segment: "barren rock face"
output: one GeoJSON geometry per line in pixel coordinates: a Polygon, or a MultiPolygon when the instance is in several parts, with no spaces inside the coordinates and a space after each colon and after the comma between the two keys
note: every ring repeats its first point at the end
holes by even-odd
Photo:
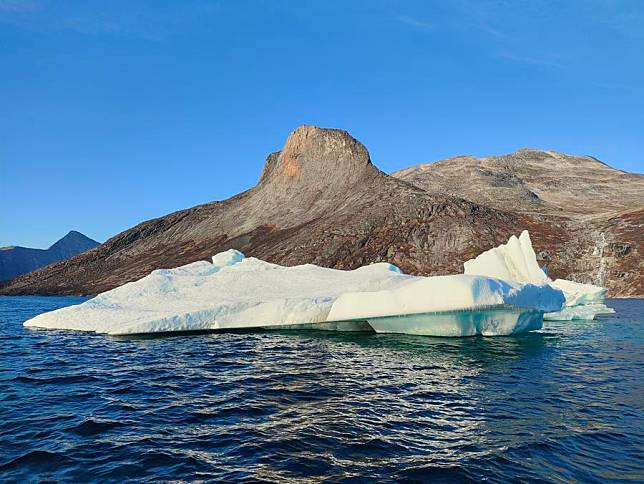
{"type": "Polygon", "coordinates": [[[364,146],[344,131],[335,129],[324,129],[312,126],[301,126],[289,135],[281,152],[271,154],[267,159],[258,184],[253,190],[253,201],[250,205],[255,206],[265,215],[268,209],[273,213],[272,225],[281,221],[288,224],[287,217],[304,221],[326,212],[344,201],[349,193],[355,192],[370,184],[376,179],[387,177],[371,163],[368,152],[364,146]]]}
{"type": "Polygon", "coordinates": [[[260,180],[260,186],[281,191],[292,191],[302,187],[311,186],[333,190],[352,186],[367,176],[372,176],[379,171],[372,165],[366,148],[345,131],[333,129],[324,129],[312,126],[301,126],[290,134],[282,150],[273,158],[269,157],[260,180]]]}
{"type": "Polygon", "coordinates": [[[544,150],[522,149],[507,155],[481,158],[462,156],[416,166],[395,172],[392,176],[405,180],[433,193],[444,193],[463,197],[473,201],[504,210],[584,215],[627,211],[644,207],[644,176],[614,169],[594,158],[587,156],[572,156],[544,150]]]}
{"type": "Polygon", "coordinates": [[[614,169],[594,158],[586,156],[573,156],[547,151],[525,149],[503,156],[480,158],[463,156],[408,168],[391,175],[410,182],[430,192],[461,196],[469,200],[501,210],[525,214],[536,224],[531,233],[540,260],[555,276],[607,286],[613,296],[644,295],[644,176],[614,169]]]}
{"type": "MultiPolygon", "coordinates": [[[[431,275],[462,272],[462,263],[526,228],[530,230],[542,260],[548,260],[555,276],[567,276],[566,270],[585,277],[594,270],[574,263],[572,255],[559,258],[559,253],[572,254],[589,248],[587,237],[575,235],[570,243],[569,218],[529,209],[526,204],[490,207],[488,198],[465,200],[469,193],[450,193],[422,183],[416,177],[408,181],[384,174],[373,165],[364,146],[344,131],[303,125],[290,134],[282,150],[268,156],[257,186],[225,201],[209,203],[142,223],[116,236],[89,252],[16,279],[0,290],[3,294],[95,294],[141,277],[158,268],[179,266],[233,247],[251,256],[286,265],[309,263],[345,269],[380,261],[392,262],[410,273],[431,275]]],[[[624,285],[614,284],[613,266],[608,256],[632,261],[642,253],[641,242],[632,230],[640,215],[635,214],[628,223],[621,221],[608,222],[633,235],[612,240],[610,231],[603,254],[604,276],[614,295],[643,294],[641,270],[634,277],[632,268],[622,278],[624,285]]],[[[518,185],[521,194],[525,183],[518,172],[505,180],[502,175],[497,184],[518,185]]],[[[600,222],[595,230],[609,232],[600,222]]]]}

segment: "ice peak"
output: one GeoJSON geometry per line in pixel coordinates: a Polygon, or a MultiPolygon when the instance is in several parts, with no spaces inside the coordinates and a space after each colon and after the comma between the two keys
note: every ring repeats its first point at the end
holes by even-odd
{"type": "Polygon", "coordinates": [[[547,283],[549,279],[539,266],[535,254],[528,231],[524,229],[518,238],[513,234],[506,243],[484,252],[475,258],[464,263],[464,274],[483,275],[509,281],[523,283],[535,283],[542,284],[547,283]]]}

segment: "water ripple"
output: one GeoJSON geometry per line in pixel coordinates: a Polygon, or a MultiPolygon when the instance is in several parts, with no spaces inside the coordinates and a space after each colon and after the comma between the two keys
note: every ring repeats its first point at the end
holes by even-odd
{"type": "Polygon", "coordinates": [[[408,336],[311,332],[253,332],[124,338],[60,331],[53,332],[25,330],[20,323],[38,313],[75,302],[73,298],[0,298],[0,479],[5,480],[111,481],[150,480],[210,480],[268,482],[291,480],[400,480],[449,482],[476,481],[582,481],[641,480],[644,473],[644,405],[643,301],[611,301],[618,310],[617,317],[591,322],[551,323],[541,332],[506,338],[439,339],[408,336]]]}

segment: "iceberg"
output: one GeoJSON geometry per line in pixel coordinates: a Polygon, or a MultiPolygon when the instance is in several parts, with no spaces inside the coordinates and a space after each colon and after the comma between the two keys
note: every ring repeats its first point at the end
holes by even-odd
{"type": "Polygon", "coordinates": [[[604,303],[606,288],[598,286],[562,279],[551,280],[538,264],[528,231],[524,230],[518,238],[512,235],[507,243],[491,249],[464,263],[464,274],[495,277],[516,283],[546,284],[563,292],[565,299],[565,306],[562,310],[548,312],[544,315],[544,319],[553,320],[594,319],[597,314],[610,314],[616,312],[611,308],[607,307],[604,303]]]}
{"type": "Polygon", "coordinates": [[[485,276],[459,275],[428,277],[405,275],[394,264],[378,263],[347,271],[320,267],[310,264],[286,267],[245,256],[240,251],[231,250],[214,255],[211,261],[199,261],[172,269],[155,270],[141,279],[103,293],[81,304],[41,314],[23,323],[28,327],[90,331],[115,335],[252,328],[340,330],[345,331],[375,331],[381,333],[404,333],[439,336],[503,335],[542,328],[543,313],[562,310],[565,298],[560,290],[550,286],[509,282],[485,276]]]}
{"type": "Polygon", "coordinates": [[[597,314],[614,314],[615,310],[605,305],[604,300],[606,292],[606,288],[594,285],[579,283],[563,279],[557,279],[551,282],[551,286],[560,289],[564,294],[566,300],[566,304],[563,310],[556,312],[544,314],[544,319],[553,320],[568,320],[583,319],[590,320],[594,319],[597,314]]]}

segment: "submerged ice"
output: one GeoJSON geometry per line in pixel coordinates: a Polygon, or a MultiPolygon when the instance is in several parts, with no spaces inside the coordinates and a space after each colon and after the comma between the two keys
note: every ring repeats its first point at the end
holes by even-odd
{"type": "Polygon", "coordinates": [[[565,299],[565,306],[562,310],[549,312],[544,315],[544,319],[553,320],[594,319],[595,315],[605,313],[614,313],[613,309],[606,306],[604,300],[606,289],[598,286],[561,279],[551,280],[538,264],[528,231],[524,230],[519,237],[512,236],[507,243],[491,249],[464,263],[464,274],[480,275],[498,278],[517,283],[547,284],[563,292],[565,299]]]}
{"type": "Polygon", "coordinates": [[[99,295],[81,304],[42,314],[26,322],[25,326],[44,328],[77,330],[113,334],[125,334],[266,327],[277,328],[306,328],[352,330],[372,329],[376,331],[448,336],[509,334],[541,328],[543,312],[559,311],[565,301],[561,291],[548,285],[511,282],[485,276],[459,275],[428,277],[406,275],[391,264],[379,263],[348,271],[324,268],[309,264],[292,267],[286,267],[243,256],[241,252],[230,250],[214,255],[212,262],[200,261],[176,268],[155,270],[147,276],[99,295]]]}

